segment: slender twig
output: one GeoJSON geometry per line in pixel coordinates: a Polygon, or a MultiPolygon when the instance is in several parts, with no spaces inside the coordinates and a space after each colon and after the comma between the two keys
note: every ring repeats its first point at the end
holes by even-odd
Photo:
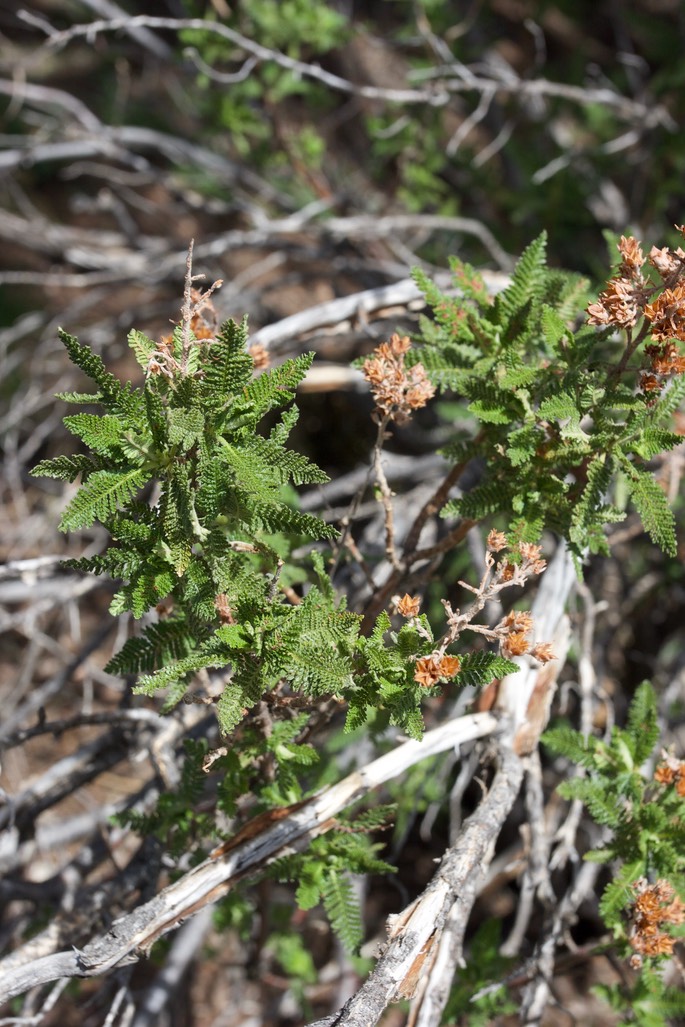
{"type": "Polygon", "coordinates": [[[382,464],[383,443],[387,436],[386,430],[391,418],[391,414],[386,414],[380,419],[373,451],[373,465],[377,485],[379,489],[381,502],[384,510],[385,530],[385,551],[392,566],[396,570],[400,570],[400,563],[395,544],[394,514],[393,507],[393,494],[388,483],[382,464]]]}
{"type": "Polygon", "coordinates": [[[485,93],[490,91],[523,99],[537,96],[562,98],[583,106],[595,104],[612,108],[618,116],[635,121],[649,127],[660,124],[672,131],[676,129],[673,118],[663,106],[635,101],[609,88],[587,88],[540,79],[527,80],[511,74],[507,79],[474,75],[455,76],[453,64],[427,69],[424,80],[434,79],[425,89],[393,89],[354,83],[316,65],[294,59],[279,51],[262,45],[221,23],[197,18],[167,18],[144,15],[99,20],[58,31],[46,25],[45,19],[34,19],[29,12],[22,12],[23,19],[34,24],[49,36],[44,46],[54,50],[62,48],[76,38],[86,37],[92,40],[98,34],[145,27],[181,31],[193,29],[218,35],[260,60],[273,62],[299,76],[320,82],[334,90],[358,97],[396,103],[420,103],[439,107],[447,104],[454,93],[476,92],[485,93]]]}

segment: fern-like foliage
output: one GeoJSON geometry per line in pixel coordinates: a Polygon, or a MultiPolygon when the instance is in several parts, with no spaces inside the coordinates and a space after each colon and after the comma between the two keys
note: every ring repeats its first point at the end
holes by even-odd
{"type": "Polygon", "coordinates": [[[339,829],[334,829],[315,839],[305,853],[279,859],[272,864],[268,872],[277,879],[297,881],[296,900],[301,909],[310,909],[322,902],[333,928],[348,952],[356,952],[363,939],[361,911],[350,878],[350,873],[392,873],[395,869],[377,857],[376,852],[381,846],[370,842],[366,834],[374,825],[363,815],[350,817],[339,829]]]}
{"type": "Polygon", "coordinates": [[[142,388],[119,382],[95,353],[64,332],[60,335],[73,362],[92,380],[98,392],[69,395],[68,400],[98,406],[100,411],[71,414],[64,421],[88,452],[42,461],[33,472],[68,481],[81,480],[63,512],[60,528],[71,532],[101,521],[108,529],[112,542],[105,552],[70,566],[93,573],[106,573],[123,581],[111,607],[114,614],[128,610],[139,618],[163,600],[175,611],[169,621],[149,625],[110,662],[112,673],[144,673],[139,689],[148,691],[167,686],[179,697],[191,675],[202,668],[233,667],[232,683],[220,711],[223,728],[228,731],[265,690],[284,678],[316,694],[338,690],[347,678],[357,620],[332,609],[321,613],[316,624],[314,594],[298,609],[292,609],[270,583],[279,561],[268,540],[279,532],[293,548],[301,539],[332,538],[335,531],[316,517],[296,511],[285,498],[291,485],[327,481],[326,476],[305,457],[285,447],[296,416],[287,408],[313,357],[305,354],[255,378],[247,344],[247,324],[225,323],[217,339],[190,342],[177,329],[163,354],[152,340],[134,331],[128,341],[146,375],[142,388]],[[283,414],[266,436],[258,430],[265,414],[282,408],[283,414]],[[262,659],[267,637],[275,641],[271,660],[262,659]],[[254,625],[251,633],[235,627],[238,623],[254,625]],[[348,651],[336,661],[336,644],[348,651]],[[153,485],[154,505],[144,500],[153,485]],[[222,627],[221,616],[234,622],[222,627]]]}
{"type": "Polygon", "coordinates": [[[609,741],[590,736],[586,737],[566,726],[553,727],[543,735],[543,743],[553,751],[585,769],[586,773],[563,782],[557,790],[564,798],[582,800],[593,818],[611,831],[603,847],[588,852],[585,857],[596,862],[612,863],[614,871],[601,899],[600,912],[615,935],[625,941],[628,937],[626,912],[635,900],[635,885],[638,880],[671,881],[678,889],[685,867],[685,800],[665,774],[651,780],[644,774],[645,763],[651,755],[659,735],[656,698],[650,684],[644,681],[637,690],[631,704],[625,729],[614,727],[609,741]]]}
{"type": "MultiPolygon", "coordinates": [[[[472,269],[452,262],[458,296],[441,293],[421,271],[414,275],[434,313],[434,320],[422,319],[421,347],[416,353],[437,387],[454,391],[463,403],[463,425],[476,423],[481,453],[488,452],[488,464],[469,492],[445,505],[443,515],[481,520],[499,513],[511,527],[519,518],[538,526],[538,538],[545,526],[565,536],[579,564],[587,552],[608,552],[605,527],[625,516],[625,509],[611,500],[619,475],[651,538],[668,554],[674,555],[676,546],[673,516],[647,462],[678,442],[678,436],[668,428],[668,420],[683,394],[683,381],[676,381],[657,399],[641,396],[625,377],[611,373],[620,356],[614,337],[587,326],[574,331],[573,323],[588,300],[587,285],[579,278],[546,268],[544,234],[530,245],[519,260],[509,285],[491,303],[472,269]]],[[[459,425],[460,442],[442,450],[449,459],[463,448],[464,429],[459,425]]],[[[630,366],[635,383],[641,353],[630,366]]]]}

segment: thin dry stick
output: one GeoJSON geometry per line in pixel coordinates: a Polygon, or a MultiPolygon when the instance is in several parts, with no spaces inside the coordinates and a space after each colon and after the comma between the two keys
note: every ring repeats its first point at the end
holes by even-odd
{"type": "MultiPolygon", "coordinates": [[[[445,504],[453,487],[455,487],[470,460],[463,460],[454,465],[434,493],[424,505],[415,519],[407,535],[404,545],[405,561],[415,552],[422,531],[426,521],[440,511],[445,504]]],[[[478,446],[484,435],[483,429],[473,440],[474,446],[478,446]]]]}
{"type": "Polygon", "coordinates": [[[392,417],[387,413],[379,422],[377,435],[373,453],[373,463],[376,480],[379,490],[384,511],[385,531],[385,552],[394,570],[400,571],[400,563],[395,544],[393,494],[388,483],[382,464],[383,443],[386,437],[386,429],[392,417]]]}
{"type": "Polygon", "coordinates": [[[60,49],[76,38],[84,36],[90,39],[101,33],[144,27],[181,31],[189,29],[215,33],[260,60],[271,61],[301,77],[314,79],[335,90],[354,96],[397,103],[423,103],[433,106],[445,106],[454,93],[476,92],[515,95],[520,98],[538,96],[558,97],[586,106],[589,102],[612,108],[618,116],[648,126],[662,124],[673,132],[676,127],[672,117],[663,105],[648,104],[628,98],[609,88],[586,88],[540,79],[528,80],[512,75],[506,79],[480,77],[468,71],[467,76],[455,75],[454,64],[429,69],[423,78],[436,80],[422,89],[392,89],[354,83],[313,64],[294,59],[281,52],[259,44],[221,23],[189,18],[184,19],[149,16],[145,15],[96,21],[73,26],[59,33],[42,18],[37,18],[28,12],[22,12],[21,17],[46,33],[48,39],[34,56],[37,60],[43,48],[60,49]]]}
{"type": "MultiPolygon", "coordinates": [[[[408,568],[402,567],[392,572],[385,583],[373,595],[364,613],[362,624],[362,631],[367,632],[372,629],[381,611],[385,609],[391,597],[398,589],[403,581],[408,575],[408,568]]],[[[414,554],[409,566],[420,560],[428,560],[443,554],[463,540],[468,532],[477,522],[470,520],[463,520],[458,523],[443,540],[435,545],[414,554]]]]}

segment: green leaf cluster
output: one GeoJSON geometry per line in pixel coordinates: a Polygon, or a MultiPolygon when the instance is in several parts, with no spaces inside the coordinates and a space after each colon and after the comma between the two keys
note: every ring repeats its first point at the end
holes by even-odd
{"type": "MultiPolygon", "coordinates": [[[[128,640],[107,666],[110,673],[140,675],[135,690],[146,695],[168,688],[166,710],[181,699],[191,678],[200,671],[217,672],[222,688],[215,706],[221,732],[229,736],[266,693],[280,686],[314,702],[326,696],[348,703],[347,727],[352,730],[378,714],[417,739],[423,732],[421,706],[426,692],[414,679],[415,661],[431,652],[432,636],[427,619],[391,632],[389,616],[383,613],[370,637],[360,635],[360,617],[347,611],[330,584],[322,555],[314,550],[308,570],[290,556],[301,540],[329,540],[336,534],[323,520],[298,511],[292,502],[293,486],[327,481],[320,469],[286,445],[297,420],[294,393],[311,364],[312,354],[301,355],[257,376],[247,349],[247,325],[228,321],[215,339],[197,340],[179,326],[162,349],[139,331],[130,333],[129,344],[146,377],[142,388],[122,383],[107,371],[100,357],[65,333],[61,336],[72,361],[94,382],[97,392],[63,396],[69,402],[90,404],[99,411],[70,414],[65,421],[87,452],[42,461],[33,472],[79,483],[62,516],[61,527],[68,532],[99,521],[107,528],[111,543],[102,553],[68,562],[75,570],[108,575],[123,582],[110,607],[114,615],[129,611],[138,619],[154,608],[162,612],[128,640]],[[280,573],[305,583],[304,594],[298,603],[289,602],[279,584],[280,573]],[[269,432],[259,430],[267,413],[271,422],[269,432]]],[[[278,805],[298,800],[302,793],[300,778],[314,751],[293,741],[303,727],[297,717],[271,731],[268,748],[275,768],[267,800],[278,805]]],[[[492,654],[466,655],[455,685],[484,685],[510,666],[492,654]]],[[[248,739],[242,739],[248,761],[265,759],[266,751],[248,739]]]]}
{"type": "Polygon", "coordinates": [[[603,984],[594,987],[593,991],[607,1002],[611,1009],[622,1016],[616,1027],[667,1027],[682,1022],[685,1015],[685,993],[679,988],[665,985],[661,975],[647,965],[632,983],[607,985],[603,984]]]}
{"type": "Polygon", "coordinates": [[[618,938],[626,939],[626,928],[623,915],[636,896],[631,887],[638,878],[669,880],[677,890],[685,868],[685,798],[679,796],[673,784],[661,785],[647,776],[644,768],[659,737],[655,694],[649,682],[642,682],[631,703],[626,728],[614,727],[608,740],[585,736],[567,726],[552,727],[542,737],[543,743],[553,752],[584,768],[586,774],[564,781],[557,790],[564,798],[581,800],[596,822],[610,829],[609,837],[603,845],[586,853],[585,859],[614,864],[614,876],[602,895],[599,912],[618,938]]]}
{"type": "Polygon", "coordinates": [[[682,438],[665,426],[685,393],[685,381],[677,380],[657,399],[648,401],[635,390],[640,351],[619,374],[622,343],[606,331],[574,326],[588,299],[586,281],[546,267],[546,239],[544,233],[525,250],[506,288],[490,301],[474,270],[453,260],[455,291],[444,294],[421,271],[413,274],[433,311],[434,319],[423,318],[420,345],[416,352],[437,388],[452,390],[462,403],[454,441],[446,446],[443,454],[456,463],[486,453],[488,462],[469,491],[445,505],[444,514],[477,520],[499,514],[510,527],[523,520],[533,542],[546,527],[566,537],[579,563],[587,552],[609,553],[604,527],[625,517],[624,503],[617,498],[617,482],[633,503],[653,541],[671,556],[676,552],[675,523],[665,495],[648,464],[655,455],[678,445],[682,438]]]}
{"type": "Polygon", "coordinates": [[[308,910],[321,903],[324,907],[333,928],[348,952],[357,952],[363,938],[362,917],[350,874],[392,874],[396,869],[375,855],[382,845],[370,841],[366,833],[381,824],[389,810],[385,807],[346,822],[313,840],[306,852],[277,860],[270,867],[270,874],[280,880],[297,881],[296,900],[301,909],[308,910]]]}

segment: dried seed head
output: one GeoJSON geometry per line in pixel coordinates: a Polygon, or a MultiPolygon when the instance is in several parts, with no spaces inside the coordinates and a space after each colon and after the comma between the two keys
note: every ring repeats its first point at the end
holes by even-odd
{"type": "Polygon", "coordinates": [[[398,599],[395,604],[396,612],[402,616],[408,618],[412,618],[418,615],[420,607],[420,596],[413,597],[406,593],[402,598],[398,599]]]}
{"type": "Polygon", "coordinates": [[[371,388],[379,415],[403,423],[409,419],[411,412],[424,406],[435,393],[435,389],[428,378],[422,363],[417,363],[410,367],[405,367],[405,356],[411,345],[408,337],[399,337],[396,333],[389,341],[379,345],[371,356],[363,363],[363,373],[371,388]]]}

